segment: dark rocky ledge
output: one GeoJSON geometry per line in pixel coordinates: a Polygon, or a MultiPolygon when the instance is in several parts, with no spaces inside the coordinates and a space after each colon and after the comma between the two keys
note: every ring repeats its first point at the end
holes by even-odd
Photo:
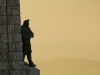
{"type": "Polygon", "coordinates": [[[24,62],[26,75],[40,75],[40,70],[35,67],[30,67],[27,62],[24,62]]]}

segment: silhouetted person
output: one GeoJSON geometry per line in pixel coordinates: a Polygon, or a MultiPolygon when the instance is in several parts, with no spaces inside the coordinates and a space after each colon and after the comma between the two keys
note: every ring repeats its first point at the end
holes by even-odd
{"type": "Polygon", "coordinates": [[[30,39],[34,37],[34,34],[29,27],[29,20],[25,20],[23,23],[22,27],[21,28],[22,39],[23,47],[23,61],[25,57],[26,54],[27,56],[27,57],[29,64],[30,67],[35,67],[36,65],[32,62],[31,53],[32,52],[31,47],[30,39]]]}

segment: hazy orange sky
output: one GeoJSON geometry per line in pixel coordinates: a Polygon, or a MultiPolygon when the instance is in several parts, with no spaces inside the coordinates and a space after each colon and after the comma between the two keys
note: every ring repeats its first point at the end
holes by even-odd
{"type": "Polygon", "coordinates": [[[72,58],[70,57],[79,58],[96,59],[100,60],[100,0],[20,0],[21,21],[21,25],[25,19],[30,19],[30,26],[32,31],[34,32],[35,36],[32,40],[31,38],[32,48],[32,55],[34,60],[44,59],[61,58],[72,58]]]}

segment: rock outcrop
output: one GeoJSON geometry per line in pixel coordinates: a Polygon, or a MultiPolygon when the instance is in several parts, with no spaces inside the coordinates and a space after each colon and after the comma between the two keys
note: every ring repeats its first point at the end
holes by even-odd
{"type": "Polygon", "coordinates": [[[34,67],[29,67],[28,63],[25,62],[24,65],[25,63],[25,71],[26,75],[40,75],[40,70],[34,67]]]}

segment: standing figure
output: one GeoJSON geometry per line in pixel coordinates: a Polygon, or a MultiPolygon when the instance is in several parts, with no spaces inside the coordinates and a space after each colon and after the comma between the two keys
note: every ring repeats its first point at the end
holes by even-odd
{"type": "Polygon", "coordinates": [[[31,53],[32,52],[31,47],[30,39],[34,37],[34,34],[29,27],[29,20],[25,20],[23,23],[22,27],[21,27],[22,41],[23,46],[22,44],[23,48],[23,61],[25,57],[26,54],[27,56],[27,57],[29,64],[30,67],[35,67],[36,65],[32,62],[31,53]]]}

